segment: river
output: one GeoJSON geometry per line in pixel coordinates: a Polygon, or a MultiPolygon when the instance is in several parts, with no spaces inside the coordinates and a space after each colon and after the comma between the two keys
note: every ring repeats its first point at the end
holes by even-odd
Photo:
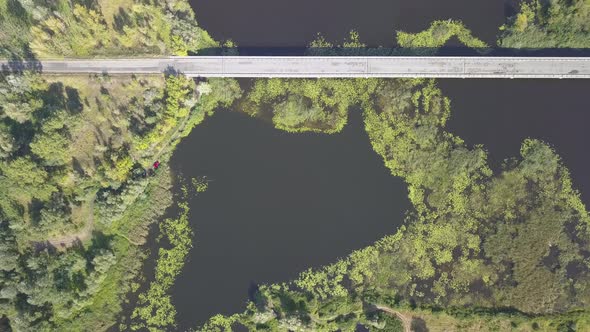
{"type": "Polygon", "coordinates": [[[504,22],[505,15],[513,12],[512,1],[496,0],[479,1],[467,0],[373,0],[369,1],[347,0],[301,0],[297,1],[283,0],[189,0],[196,14],[198,23],[217,40],[231,39],[241,47],[303,47],[308,45],[320,31],[328,40],[337,43],[341,42],[351,29],[355,29],[363,42],[370,46],[390,47],[394,45],[395,31],[400,30],[411,32],[418,32],[428,27],[433,20],[457,19],[462,21],[480,38],[491,45],[495,44],[497,30],[504,22]]]}
{"type": "Polygon", "coordinates": [[[395,231],[403,221],[405,212],[409,207],[406,188],[401,179],[392,177],[380,158],[372,150],[358,111],[351,114],[350,123],[341,133],[333,135],[315,134],[290,134],[273,128],[271,124],[240,113],[225,110],[219,112],[195,129],[178,147],[171,162],[175,172],[188,178],[205,174],[212,181],[208,191],[191,200],[191,222],[196,235],[194,245],[182,274],[178,278],[172,291],[181,329],[192,327],[216,313],[229,314],[242,311],[249,294],[258,283],[280,282],[295,278],[303,270],[328,264],[395,231]]]}
{"type": "MultiPolygon", "coordinates": [[[[177,148],[171,161],[175,174],[187,178],[206,175],[212,181],[208,191],[191,200],[191,223],[195,233],[194,247],[190,253],[185,267],[172,289],[173,301],[178,311],[179,331],[194,327],[216,313],[230,314],[244,310],[246,302],[257,284],[287,281],[305,269],[330,263],[395,231],[403,221],[404,213],[409,206],[406,187],[400,179],[392,177],[380,158],[372,151],[358,111],[353,111],[349,123],[342,133],[334,135],[310,134],[290,134],[274,129],[269,123],[251,118],[234,110],[221,110],[196,128],[177,148]]],[[[274,0],[192,0],[192,4],[200,24],[217,40],[233,39],[241,47],[263,48],[304,47],[321,31],[328,40],[339,43],[352,28],[358,30],[362,41],[371,46],[392,46],[395,30],[415,32],[426,28],[435,19],[460,19],[480,38],[494,46],[499,27],[513,10],[511,3],[506,1],[438,0],[384,0],[365,2],[349,0],[300,1],[274,0]]],[[[517,156],[522,140],[527,137],[541,138],[554,145],[572,172],[575,187],[590,193],[589,158],[585,151],[590,132],[584,129],[589,117],[584,96],[589,87],[587,81],[511,80],[439,80],[443,92],[452,98],[452,114],[448,129],[472,144],[484,144],[494,165],[498,165],[506,157],[517,156]]]]}
{"type": "Polygon", "coordinates": [[[590,120],[590,112],[587,95],[590,88],[590,82],[586,80],[562,80],[536,79],[522,80],[446,79],[437,81],[444,94],[451,98],[452,114],[448,124],[448,130],[462,138],[470,144],[483,144],[488,151],[490,161],[497,170],[503,160],[510,157],[518,157],[522,141],[527,138],[541,139],[554,147],[571,173],[575,188],[581,191],[582,200],[590,208],[590,156],[587,152],[587,142],[590,142],[590,131],[586,128],[590,120]]]}

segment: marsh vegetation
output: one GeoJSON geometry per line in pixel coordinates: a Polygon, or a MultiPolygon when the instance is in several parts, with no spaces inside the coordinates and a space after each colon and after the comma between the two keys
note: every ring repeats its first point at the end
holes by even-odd
{"type": "MultiPolygon", "coordinates": [[[[238,324],[253,330],[355,330],[359,323],[372,331],[397,331],[410,325],[415,328],[451,326],[457,329],[588,330],[590,290],[588,213],[560,156],[547,142],[528,138],[521,143],[520,155],[506,159],[500,167],[491,167],[486,147],[469,144],[445,128],[452,111],[450,101],[432,80],[335,79],[331,80],[257,79],[242,97],[241,86],[233,79],[192,80],[180,75],[127,76],[52,76],[20,71],[0,73],[0,330],[23,331],[135,329],[163,330],[178,327],[171,290],[193,244],[193,230],[190,226],[186,196],[178,203],[179,215],[162,219],[167,207],[175,205],[172,189],[174,181],[168,162],[177,144],[219,107],[239,106],[239,111],[294,135],[336,135],[344,130],[350,112],[359,112],[372,148],[392,177],[403,179],[411,205],[402,226],[379,240],[340,259],[346,252],[333,253],[335,263],[308,269],[289,282],[272,282],[254,286],[245,310],[229,316],[215,315],[201,329],[225,331],[238,324]],[[156,223],[163,238],[158,245],[153,277],[141,277],[142,262],[151,255],[145,250],[150,228],[156,223]],[[123,305],[132,307],[130,321],[120,318],[123,305]]],[[[0,0],[0,56],[15,59],[70,57],[185,55],[220,46],[195,21],[194,13],[186,1],[48,1],[0,0]]],[[[518,48],[587,48],[590,5],[586,0],[563,1],[526,1],[501,29],[498,46],[518,48]]],[[[472,34],[461,21],[433,19],[430,26],[388,32],[388,41],[402,47],[437,50],[450,40],[476,49],[490,45],[472,34]]],[[[311,44],[307,54],[357,54],[368,45],[377,46],[375,40],[363,41],[363,30],[352,30],[340,43],[319,35],[311,44]]],[[[205,197],[211,179],[200,173],[191,186],[205,197]]],[[[373,218],[368,211],[357,219],[373,218]]]]}

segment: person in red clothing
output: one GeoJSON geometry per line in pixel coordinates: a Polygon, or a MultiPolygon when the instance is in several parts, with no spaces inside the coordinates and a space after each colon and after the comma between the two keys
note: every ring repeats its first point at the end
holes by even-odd
{"type": "Polygon", "coordinates": [[[160,164],[160,163],[159,161],[155,161],[153,165],[154,170],[157,170],[159,168],[160,164]]]}

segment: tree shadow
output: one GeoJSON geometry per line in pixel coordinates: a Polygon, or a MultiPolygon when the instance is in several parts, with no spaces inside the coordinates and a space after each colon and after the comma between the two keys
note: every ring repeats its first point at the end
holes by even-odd
{"type": "Polygon", "coordinates": [[[89,9],[99,10],[100,9],[100,5],[98,1],[99,0],[72,0],[70,1],[74,4],[77,4],[89,9]]]}
{"type": "Polygon", "coordinates": [[[31,200],[31,201],[28,205],[29,216],[31,221],[31,225],[38,226],[41,222],[41,210],[44,206],[43,202],[35,198],[31,200]]]}
{"type": "Polygon", "coordinates": [[[413,317],[411,323],[411,330],[415,332],[428,332],[429,330],[427,326],[425,321],[423,319],[415,317],[413,317]]]}
{"type": "Polygon", "coordinates": [[[45,93],[42,97],[45,105],[53,105],[65,108],[65,95],[64,97],[65,89],[65,85],[61,82],[54,82],[49,85],[45,93]]]}
{"type": "Polygon", "coordinates": [[[52,244],[48,241],[35,241],[37,242],[33,242],[34,253],[37,254],[41,252],[46,251],[51,254],[53,254],[57,253],[57,248],[52,244]]]}
{"type": "Polygon", "coordinates": [[[78,90],[69,86],[65,88],[65,95],[66,101],[65,99],[66,109],[72,114],[76,114],[80,113],[83,109],[83,105],[78,90]]]}
{"type": "Polygon", "coordinates": [[[126,26],[130,26],[134,23],[130,15],[121,7],[119,7],[118,14],[117,12],[114,16],[114,23],[113,21],[114,29],[121,34],[126,26]]]}
{"type": "Polygon", "coordinates": [[[8,16],[11,17],[17,18],[22,21],[27,22],[29,21],[29,17],[27,12],[18,0],[8,0],[6,3],[6,8],[8,16]]]}
{"type": "Polygon", "coordinates": [[[22,56],[11,51],[5,49],[0,52],[0,57],[4,53],[9,53],[8,60],[0,65],[0,75],[6,76],[12,74],[22,74],[26,71],[36,73],[41,73],[43,68],[42,64],[31,51],[28,45],[26,45],[23,50],[24,54],[22,56]]]}
{"type": "Polygon", "coordinates": [[[93,231],[91,237],[91,243],[89,247],[88,248],[88,252],[90,253],[94,253],[101,250],[102,249],[110,249],[112,241],[113,241],[114,237],[114,235],[109,235],[102,233],[104,232],[97,231],[93,231]]]}
{"type": "Polygon", "coordinates": [[[257,303],[254,301],[256,301],[259,294],[259,286],[256,282],[252,281],[251,280],[248,289],[248,299],[251,301],[257,303]]]}
{"type": "Polygon", "coordinates": [[[72,157],[72,167],[76,173],[80,175],[81,176],[86,176],[86,172],[83,167],[79,160],[75,157],[72,157]]]}
{"type": "MultiPolygon", "coordinates": [[[[79,114],[84,109],[84,104],[77,89],[69,86],[65,86],[62,82],[55,82],[50,84],[45,92],[42,96],[45,105],[52,105],[64,109],[70,114],[79,114]]],[[[50,116],[49,112],[53,109],[45,107],[43,116],[50,116]]]]}
{"type": "Polygon", "coordinates": [[[234,322],[231,327],[231,331],[238,332],[246,332],[250,331],[246,326],[238,322],[234,322]]]}
{"type": "Polygon", "coordinates": [[[370,332],[370,329],[366,327],[366,326],[359,323],[359,325],[358,323],[355,329],[355,332],[370,332]]]}
{"type": "Polygon", "coordinates": [[[177,76],[183,73],[181,72],[174,67],[170,65],[165,68],[163,72],[165,76],[177,76]]]}

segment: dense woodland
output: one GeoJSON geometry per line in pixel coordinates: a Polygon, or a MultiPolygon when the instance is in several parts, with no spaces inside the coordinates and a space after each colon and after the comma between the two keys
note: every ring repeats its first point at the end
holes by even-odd
{"type": "MultiPolygon", "coordinates": [[[[480,330],[582,330],[590,326],[586,310],[590,296],[588,214],[556,152],[544,142],[529,139],[522,143],[521,156],[506,161],[500,172],[490,171],[484,146],[469,146],[443,128],[451,113],[450,103],[430,80],[256,80],[244,99],[237,81],[217,79],[199,82],[179,76],[47,76],[32,72],[1,72],[0,77],[0,330],[29,331],[95,331],[109,328],[162,330],[174,328],[175,310],[167,293],[192,245],[188,206],[170,193],[172,178],[166,163],[178,142],[219,106],[227,107],[239,98],[239,108],[251,115],[271,122],[283,131],[337,133],[345,126],[350,109],[361,108],[373,147],[394,175],[405,179],[413,207],[400,231],[323,269],[306,271],[294,282],[261,286],[244,313],[228,317],[214,316],[203,330],[226,330],[236,323],[254,330],[353,330],[359,323],[374,331],[401,331],[410,323],[414,329],[441,326],[462,329],[479,326],[480,330]],[[151,225],[159,221],[161,240],[153,279],[141,291],[139,271],[148,254],[143,247],[151,225]],[[129,293],[137,294],[132,317],[122,323],[119,316],[129,293]],[[176,203],[180,215],[161,220],[166,208],[176,203]],[[156,159],[163,163],[156,172],[150,167],[156,159]]],[[[218,45],[196,22],[187,1],[131,1],[0,0],[0,56],[9,58],[78,57],[200,53],[218,45]]],[[[588,0],[523,3],[520,12],[503,28],[499,45],[509,47],[588,47],[588,0]]],[[[438,48],[454,36],[469,47],[486,47],[458,21],[435,21],[429,29],[417,34],[397,32],[397,43],[404,47],[438,48]]],[[[310,47],[309,54],[365,48],[355,31],[337,48],[320,36],[310,47]]],[[[206,190],[206,179],[193,179],[194,192],[206,190]]]]}
{"type": "Polygon", "coordinates": [[[205,31],[197,26],[193,12],[187,1],[144,1],[122,0],[117,1],[85,0],[30,0],[26,1],[12,0],[0,0],[0,56],[11,57],[53,57],[58,56],[81,57],[95,56],[154,55],[168,54],[183,55],[212,47],[219,46],[205,31]]]}
{"type": "Polygon", "coordinates": [[[534,0],[521,2],[520,10],[507,24],[501,27],[502,33],[499,40],[499,46],[510,48],[571,48],[578,49],[590,47],[590,2],[586,0],[534,0]]]}
{"type": "Polygon", "coordinates": [[[6,75],[0,83],[0,97],[2,101],[2,158],[0,162],[0,199],[2,234],[0,285],[2,289],[1,311],[15,330],[51,330],[74,324],[110,324],[119,310],[122,298],[130,285],[120,283],[130,279],[141,264],[142,250],[136,246],[145,242],[149,224],[155,221],[172,202],[169,170],[165,164],[175,144],[219,104],[228,105],[240,91],[233,81],[212,80],[196,88],[194,82],[181,76],[117,77],[42,77],[35,74],[6,75]],[[164,165],[154,172],[150,164],[159,159],[164,165]],[[224,90],[225,95],[211,93],[224,90]]]}
{"type": "MultiPolygon", "coordinates": [[[[143,247],[149,228],[173,202],[170,173],[166,163],[177,142],[219,105],[229,105],[242,91],[233,80],[213,80],[198,84],[182,76],[155,76],[112,77],[104,75],[76,76],[43,76],[33,72],[21,73],[4,72],[0,77],[0,241],[0,330],[30,331],[57,330],[103,330],[115,324],[127,293],[138,287],[133,282],[146,255],[143,247]],[[163,165],[155,172],[150,167],[156,159],[163,165]]],[[[184,1],[143,3],[128,1],[111,2],[23,1],[0,1],[0,41],[4,56],[16,57],[75,56],[141,54],[180,54],[214,45],[206,33],[196,26],[190,6],[184,1]]]]}

